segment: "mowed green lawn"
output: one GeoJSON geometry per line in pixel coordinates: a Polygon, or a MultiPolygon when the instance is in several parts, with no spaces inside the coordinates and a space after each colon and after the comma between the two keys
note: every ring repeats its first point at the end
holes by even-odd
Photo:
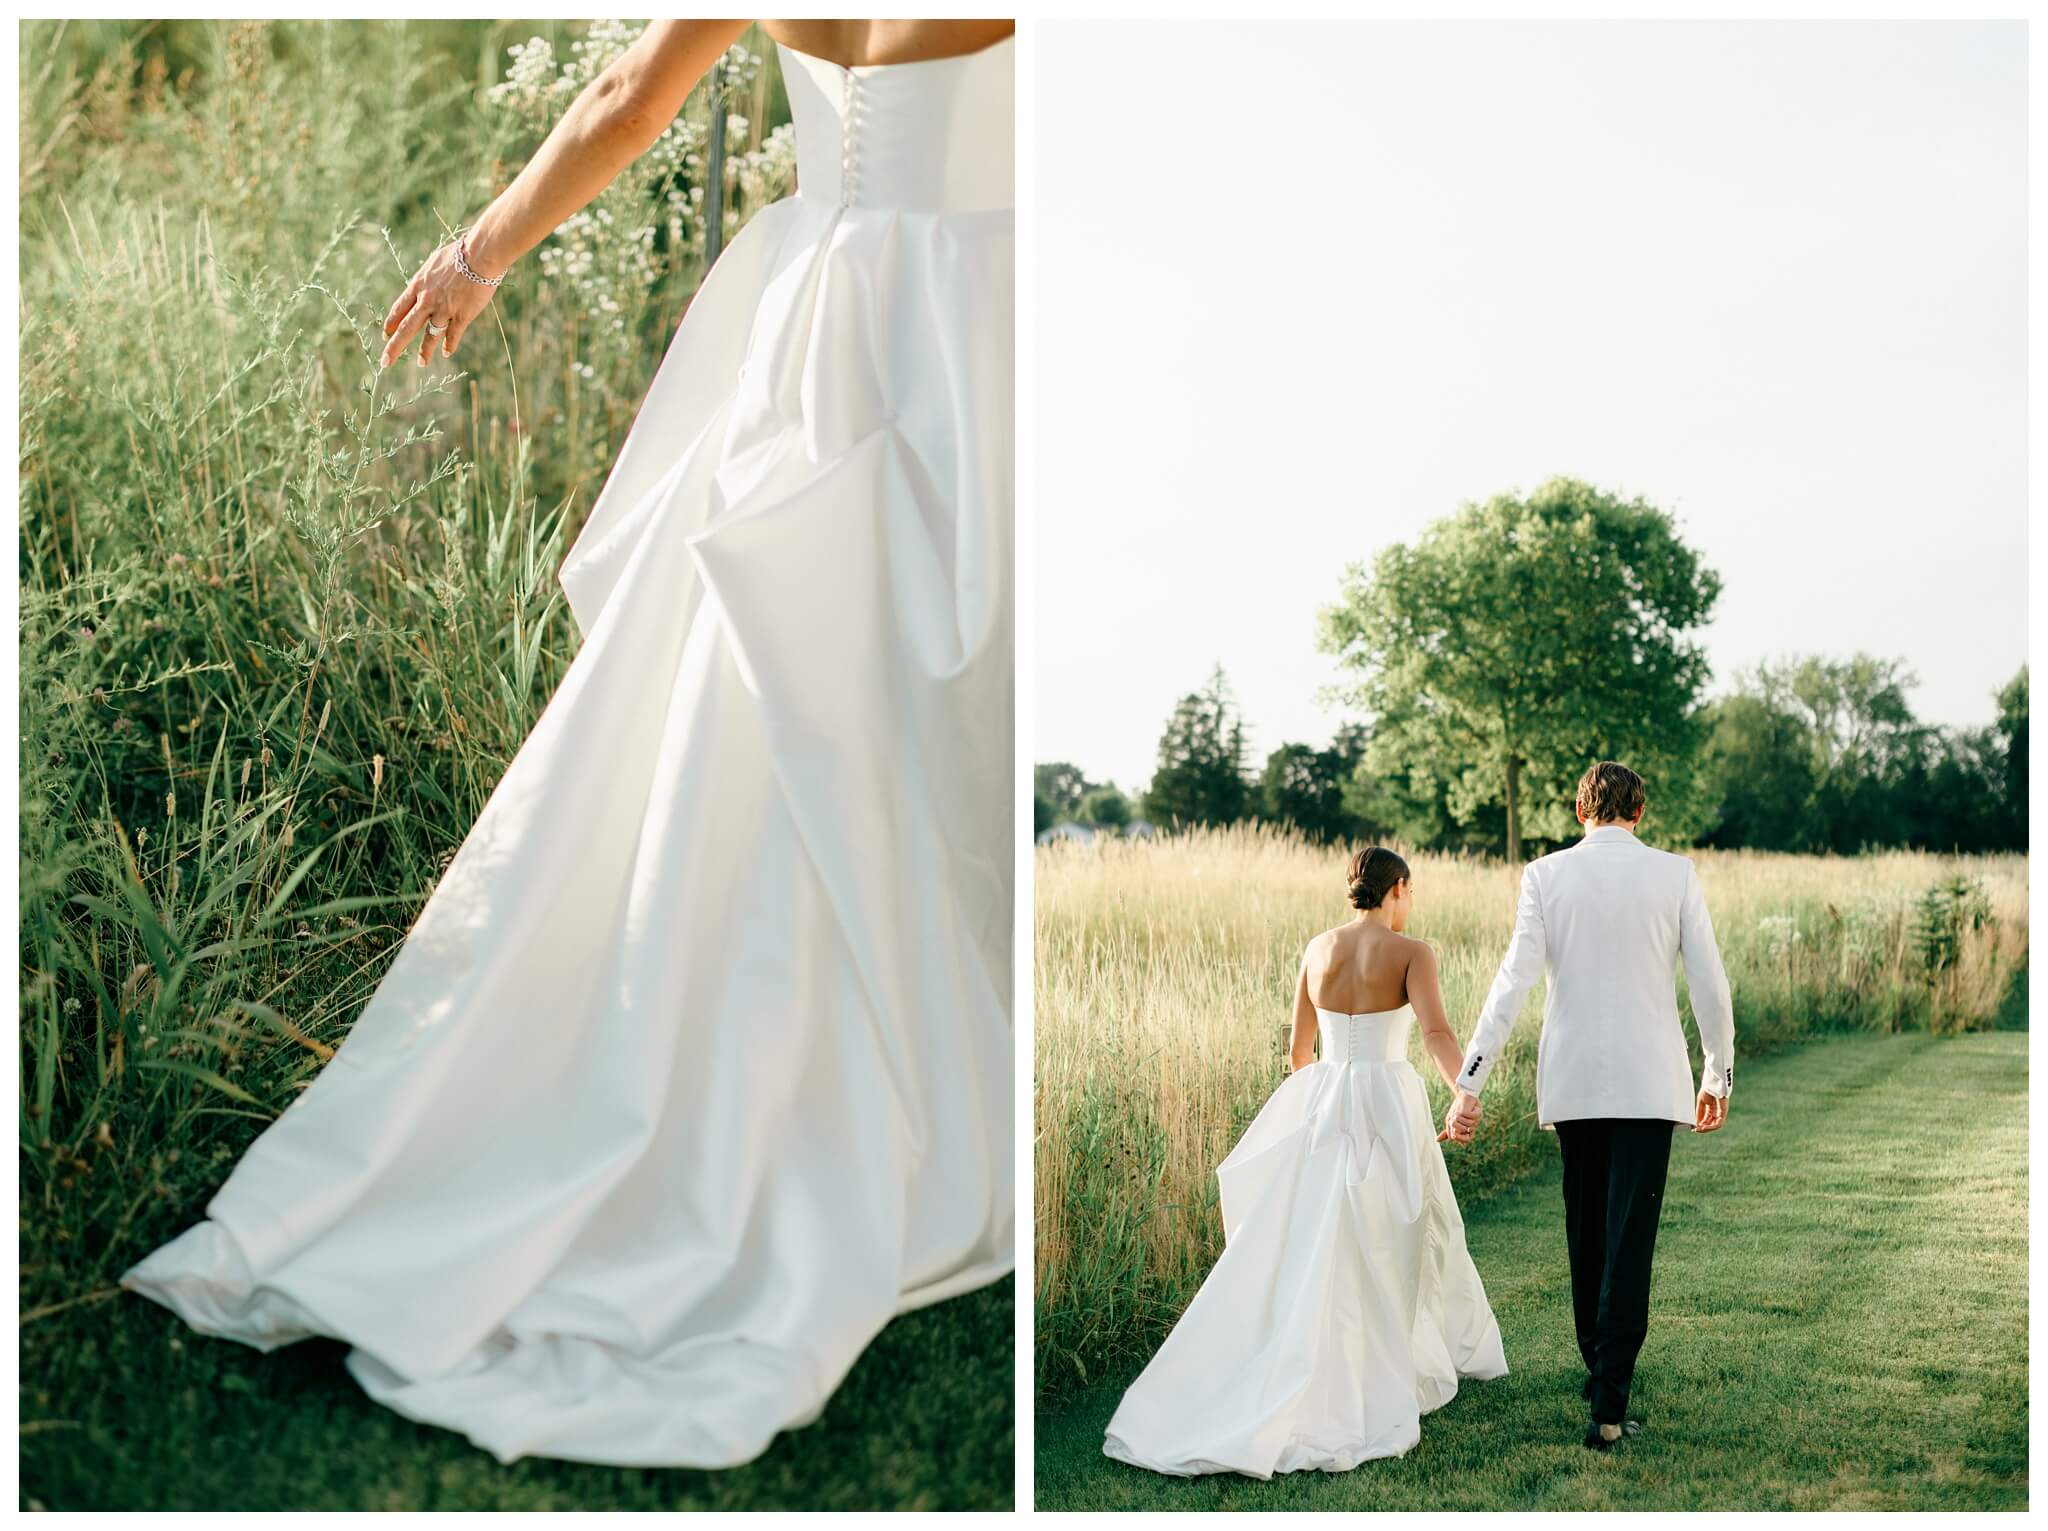
{"type": "Polygon", "coordinates": [[[155,1303],[127,1293],[26,1324],[22,1339],[21,1505],[54,1510],[564,1510],[1008,1508],[1014,1503],[1013,1278],[898,1319],[869,1347],[815,1424],[783,1435],[754,1464],[719,1472],[612,1468],[532,1458],[504,1466],[453,1432],[414,1424],[371,1402],[343,1369],[344,1346],[313,1340],[263,1355],[237,1343],[197,1336],[155,1303]]]}
{"type": "Polygon", "coordinates": [[[1822,1040],[1751,1064],[1721,1133],[1676,1138],[1655,1264],[1650,1335],[1639,1362],[1631,1408],[1647,1430],[1604,1456],[1583,1449],[1582,1367],[1573,1341],[1557,1167],[1466,1211],[1469,1243],[1503,1330],[1510,1376],[1463,1384],[1456,1400],[1423,1420],[1421,1443],[1403,1458],[1370,1462],[1347,1474],[1169,1479],[1104,1459],[1100,1439],[1124,1383],[1087,1394],[1037,1423],[1037,1504],[1043,1509],[1190,1510],[2024,1509],[2027,1504],[2027,1035],[2017,1030],[1945,1038],[1916,1035],[1822,1040]]]}

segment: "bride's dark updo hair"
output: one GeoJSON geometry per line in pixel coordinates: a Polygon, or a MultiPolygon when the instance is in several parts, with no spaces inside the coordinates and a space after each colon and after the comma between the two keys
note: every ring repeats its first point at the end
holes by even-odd
{"type": "Polygon", "coordinates": [[[1363,911],[1380,907],[1389,892],[1401,881],[1411,876],[1409,867],[1403,858],[1388,848],[1373,846],[1360,851],[1351,861],[1349,872],[1349,898],[1353,906],[1363,911]]]}

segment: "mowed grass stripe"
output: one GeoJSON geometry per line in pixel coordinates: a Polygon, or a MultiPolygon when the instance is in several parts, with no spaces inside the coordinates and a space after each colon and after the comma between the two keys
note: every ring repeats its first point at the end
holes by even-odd
{"type": "Polygon", "coordinates": [[[1092,1391],[1039,1421],[1038,1504],[1049,1509],[2024,1509],[2027,1502],[2027,1036],[2008,1031],[1947,1038],[1918,1035],[1824,1040],[1750,1066],[1727,1128],[1712,1137],[1678,1134],[1659,1239],[1650,1325],[1630,1410],[1646,1419],[1646,1433],[1604,1457],[1583,1450],[1582,1370],[1572,1336],[1557,1166],[1467,1211],[1468,1239],[1503,1329],[1511,1376],[1466,1384],[1451,1405],[1424,1419],[1421,1443],[1404,1458],[1367,1464],[1350,1474],[1171,1481],[1103,1459],[1099,1440],[1123,1384],[1092,1391]]]}

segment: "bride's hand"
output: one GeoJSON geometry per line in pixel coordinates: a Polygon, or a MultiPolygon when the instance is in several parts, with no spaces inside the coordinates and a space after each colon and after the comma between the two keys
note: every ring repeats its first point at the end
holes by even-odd
{"type": "Polygon", "coordinates": [[[452,240],[436,249],[425,261],[390,308],[383,326],[388,338],[379,365],[387,368],[407,347],[414,335],[423,335],[418,362],[424,366],[439,345],[443,355],[452,355],[469,324],[488,306],[497,288],[468,279],[457,267],[455,244],[452,240]],[[447,327],[440,333],[426,333],[429,322],[447,327]]]}
{"type": "Polygon", "coordinates": [[[1436,1138],[1438,1142],[1453,1141],[1462,1144],[1470,1144],[1482,1111],[1478,1098],[1461,1092],[1455,1092],[1446,1110],[1443,1129],[1436,1138]]]}

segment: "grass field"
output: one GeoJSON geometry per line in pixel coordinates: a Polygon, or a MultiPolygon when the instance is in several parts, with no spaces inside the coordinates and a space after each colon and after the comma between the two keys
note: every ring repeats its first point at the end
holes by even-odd
{"type": "MultiPolygon", "coordinates": [[[[1924,1034],[1830,1038],[1752,1065],[1721,1133],[1676,1139],[1655,1264],[1651,1324],[1630,1406],[1647,1430],[1605,1456],[1583,1450],[1582,1366],[1574,1343],[1556,1166],[1465,1208],[1469,1245],[1502,1328],[1510,1376],[1465,1384],[1454,1401],[1423,1419],[1421,1443],[1402,1458],[1369,1462],[1350,1473],[1170,1480],[1102,1457],[1102,1431],[1129,1376],[1124,1374],[1039,1413],[1036,1503],[1046,1510],[1619,1510],[2024,1509],[2028,1501],[2027,1035],[2003,1030],[1951,1038],[1924,1034]]],[[[2008,999],[2008,1021],[2024,1025],[2023,987],[2008,999]]]]}
{"type": "MultiPolygon", "coordinates": [[[[1267,829],[1242,827],[1157,840],[1043,848],[1037,861],[1035,1003],[1036,1385],[1048,1398],[1130,1370],[1153,1351],[1221,1250],[1213,1168],[1284,1076],[1292,994],[1301,949],[1314,932],[1345,920],[1344,853],[1267,829]]],[[[1954,858],[1902,852],[1845,859],[1704,851],[1695,855],[1735,998],[1738,1056],[1746,1060],[1814,1036],[1843,1032],[1958,1031],[1990,1024],[2027,957],[2025,857],[1954,858]]],[[[1416,907],[1409,930],[1435,947],[1452,1025],[1466,1035],[1509,938],[1517,874],[1498,862],[1415,856],[1416,907]]],[[[1543,1002],[1539,983],[1488,1086],[1486,1131],[1448,1161],[1462,1197],[1512,1184],[1555,1151],[1533,1113],[1534,1044],[1543,1002]]],[[[1413,1055],[1439,1111],[1446,1092],[1416,1042],[1413,1055]]]]}

